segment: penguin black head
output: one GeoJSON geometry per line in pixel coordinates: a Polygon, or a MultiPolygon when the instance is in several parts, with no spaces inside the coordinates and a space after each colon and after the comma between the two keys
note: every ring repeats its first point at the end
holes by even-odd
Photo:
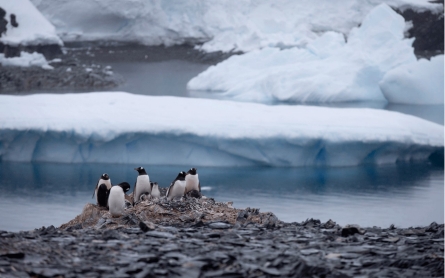
{"type": "Polygon", "coordinates": [[[138,171],[139,175],[147,175],[147,174],[144,168],[142,167],[136,167],[138,168],[134,168],[134,170],[138,171]]]}
{"type": "Polygon", "coordinates": [[[123,182],[117,185],[119,186],[123,189],[124,193],[128,192],[130,189],[130,184],[126,182],[123,182]]]}
{"type": "Polygon", "coordinates": [[[183,171],[181,171],[176,178],[176,180],[181,180],[181,181],[185,180],[185,176],[188,174],[183,171]]]}
{"type": "Polygon", "coordinates": [[[195,168],[191,168],[187,173],[187,174],[196,175],[197,171],[197,169],[195,168]]]}
{"type": "Polygon", "coordinates": [[[101,179],[105,180],[109,180],[109,177],[107,173],[103,173],[105,174],[102,174],[101,179]]]}

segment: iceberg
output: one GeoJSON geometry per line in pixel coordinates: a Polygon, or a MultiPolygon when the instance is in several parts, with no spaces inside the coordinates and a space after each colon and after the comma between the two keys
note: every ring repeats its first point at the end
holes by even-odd
{"type": "Polygon", "coordinates": [[[280,49],[276,48],[267,48],[232,57],[208,69],[189,81],[187,86],[192,95],[213,94],[213,97],[236,100],[267,103],[286,102],[296,102],[300,103],[364,101],[387,102],[378,84],[387,72],[399,66],[415,62],[416,58],[412,46],[413,39],[404,39],[405,21],[402,17],[385,4],[381,4],[373,9],[365,18],[360,27],[352,29],[346,42],[343,34],[336,32],[326,32],[303,48],[280,49]]]}
{"type": "Polygon", "coordinates": [[[363,164],[386,164],[418,162],[425,162],[433,155],[443,155],[444,137],[444,126],[415,117],[395,112],[364,108],[335,108],[281,105],[271,106],[255,103],[248,103],[220,100],[136,95],[122,92],[97,92],[81,94],[44,94],[21,96],[0,95],[0,161],[80,163],[88,162],[145,164],[152,165],[236,166],[274,166],[279,167],[318,166],[349,166],[363,164]]]}
{"type": "Polygon", "coordinates": [[[246,52],[265,47],[283,47],[304,46],[326,31],[334,31],[348,34],[351,29],[361,23],[366,14],[374,7],[382,3],[386,3],[401,10],[410,8],[419,11],[443,12],[443,5],[422,0],[348,0],[342,1],[320,0],[316,2],[308,0],[280,0],[271,2],[267,0],[217,0],[213,1],[191,0],[148,1],[140,0],[97,0],[93,1],[77,0],[31,0],[45,17],[56,26],[58,34],[66,41],[91,40],[110,40],[139,42],[150,45],[168,45],[188,43],[204,43],[197,48],[207,52],[220,51],[241,51],[246,52]]]}
{"type": "Polygon", "coordinates": [[[0,37],[0,43],[7,45],[14,46],[23,45],[21,46],[50,45],[63,45],[63,43],[56,33],[56,29],[37,9],[29,0],[0,0],[0,7],[6,11],[6,19],[8,23],[6,26],[6,33],[0,37]],[[18,26],[14,27],[11,23],[10,17],[11,13],[15,15],[18,26]]]}
{"type": "Polygon", "coordinates": [[[397,67],[387,72],[379,84],[382,91],[386,99],[391,103],[412,104],[444,104],[444,55],[438,55],[429,60],[423,59],[397,67]]]}

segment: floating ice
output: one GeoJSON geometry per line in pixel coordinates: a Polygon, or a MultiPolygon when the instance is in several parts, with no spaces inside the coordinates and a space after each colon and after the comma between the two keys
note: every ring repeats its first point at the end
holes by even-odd
{"type": "Polygon", "coordinates": [[[29,0],[0,0],[0,7],[6,11],[6,15],[5,19],[8,21],[6,33],[1,35],[0,40],[1,43],[14,46],[21,45],[55,44],[59,45],[63,44],[60,38],[57,36],[55,28],[36,8],[29,0]],[[14,28],[11,24],[10,15],[15,14],[18,26],[14,28]]]}
{"type": "Polygon", "coordinates": [[[387,72],[380,84],[383,93],[389,102],[395,103],[412,104],[444,104],[444,55],[439,55],[435,57],[432,57],[430,61],[423,59],[407,64],[398,67],[387,72]]]}
{"type": "Polygon", "coordinates": [[[303,166],[312,165],[345,166],[367,163],[376,164],[418,161],[425,161],[432,153],[443,152],[444,138],[444,127],[440,125],[408,115],[380,110],[356,108],[334,108],[280,105],[274,106],[217,100],[170,97],[159,97],[117,93],[98,93],[57,95],[47,94],[20,96],[0,95],[0,156],[2,161],[32,161],[73,163],[92,162],[172,165],[241,166],[263,165],[272,166],[303,166]]]}
{"type": "Polygon", "coordinates": [[[270,103],[277,102],[333,102],[356,101],[386,101],[379,87],[379,82],[388,71],[398,66],[416,61],[412,46],[412,39],[404,39],[403,35],[405,24],[403,17],[396,13],[387,4],[381,4],[373,9],[365,18],[360,27],[352,29],[346,43],[342,34],[334,32],[327,32],[303,48],[294,48],[282,50],[275,48],[266,48],[237,56],[233,56],[215,66],[211,67],[188,82],[188,89],[196,94],[205,91],[218,97],[244,101],[249,101],[270,103]]]}
{"type": "Polygon", "coordinates": [[[322,0],[315,1],[307,0],[296,1],[292,0],[216,0],[212,1],[192,0],[147,1],[139,0],[97,0],[93,1],[77,0],[32,0],[37,7],[56,27],[59,35],[65,40],[105,40],[136,41],[151,45],[163,44],[167,45],[189,43],[203,42],[201,49],[205,51],[249,51],[263,47],[278,46],[303,46],[317,38],[319,34],[328,31],[335,31],[348,34],[351,29],[359,24],[372,8],[383,2],[400,9],[429,10],[436,12],[443,12],[443,5],[430,3],[426,0],[346,0],[342,1],[322,0]]]}

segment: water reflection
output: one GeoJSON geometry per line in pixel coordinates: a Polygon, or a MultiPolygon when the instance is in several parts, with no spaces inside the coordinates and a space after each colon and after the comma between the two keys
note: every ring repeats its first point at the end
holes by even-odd
{"type": "MultiPolygon", "coordinates": [[[[239,208],[258,207],[263,211],[272,211],[281,219],[287,221],[301,221],[311,216],[325,221],[330,218],[342,224],[354,223],[366,226],[388,226],[393,223],[400,226],[426,225],[433,221],[443,223],[443,168],[435,168],[428,165],[401,165],[397,166],[373,167],[375,166],[336,168],[267,168],[255,167],[237,168],[203,167],[198,169],[202,186],[206,188],[205,195],[212,197],[219,201],[234,201],[234,206],[239,208]]],[[[115,184],[125,180],[133,185],[138,174],[132,169],[138,165],[22,163],[0,163],[0,229],[14,230],[35,228],[44,225],[59,225],[71,219],[80,212],[86,203],[94,201],[91,196],[97,181],[102,173],[107,172],[115,184]]],[[[179,171],[186,170],[191,166],[149,166],[147,170],[151,179],[158,182],[160,186],[167,187],[179,171]]]]}

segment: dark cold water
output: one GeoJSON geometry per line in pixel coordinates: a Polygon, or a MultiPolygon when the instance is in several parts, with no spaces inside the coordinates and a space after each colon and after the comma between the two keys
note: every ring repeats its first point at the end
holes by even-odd
{"type": "MultiPolygon", "coordinates": [[[[219,201],[233,201],[236,208],[254,207],[273,212],[283,221],[301,221],[312,217],[325,221],[332,219],[343,225],[352,224],[387,227],[391,224],[403,227],[429,224],[433,221],[444,223],[444,170],[425,165],[409,166],[360,167],[340,168],[199,168],[204,194],[219,201]]],[[[113,182],[127,181],[134,185],[136,174],[133,168],[139,165],[58,164],[0,163],[0,229],[15,231],[32,229],[44,225],[59,225],[70,220],[82,211],[83,206],[89,202],[98,178],[104,172],[109,173],[113,182]]],[[[187,82],[212,64],[191,58],[182,59],[186,53],[167,53],[158,49],[150,54],[142,47],[133,54],[128,51],[113,58],[107,56],[111,51],[107,50],[83,59],[91,59],[91,63],[99,63],[112,66],[114,72],[122,76],[126,81],[111,91],[125,91],[136,94],[215,98],[214,94],[197,94],[186,90],[187,82]]],[[[444,105],[398,105],[383,103],[347,103],[324,105],[334,107],[364,107],[389,110],[413,115],[444,125],[444,105]]],[[[190,167],[148,167],[151,178],[166,188],[180,170],[185,170],[190,167]]],[[[46,93],[41,91],[24,93],[46,93]]],[[[69,93],[69,91],[57,92],[50,93],[69,93]]]]}
{"type": "MultiPolygon", "coordinates": [[[[425,165],[410,166],[358,167],[336,168],[234,168],[201,167],[198,170],[204,195],[222,202],[233,201],[236,208],[256,207],[264,211],[272,211],[282,220],[289,222],[303,221],[307,218],[317,218],[323,221],[331,219],[342,225],[348,224],[387,227],[391,224],[401,227],[427,225],[434,221],[443,224],[444,214],[444,202],[443,169],[425,165]]],[[[28,230],[43,226],[59,225],[70,220],[80,213],[87,202],[93,202],[92,194],[97,181],[102,173],[107,172],[113,183],[128,181],[133,187],[137,174],[133,169],[136,165],[87,164],[13,163],[2,162],[0,168],[0,230],[28,230]]],[[[180,170],[186,170],[191,166],[146,166],[150,179],[156,181],[163,187],[167,187],[180,170]]]]}

